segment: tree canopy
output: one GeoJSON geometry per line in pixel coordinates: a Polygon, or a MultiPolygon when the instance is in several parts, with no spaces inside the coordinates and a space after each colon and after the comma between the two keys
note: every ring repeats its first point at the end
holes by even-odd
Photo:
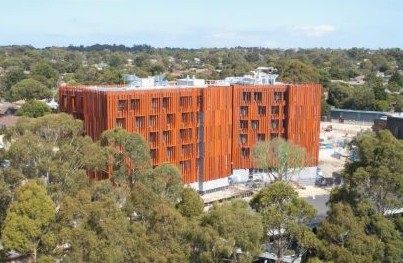
{"type": "Polygon", "coordinates": [[[23,104],[19,110],[17,111],[16,115],[20,116],[24,116],[34,118],[41,117],[47,114],[51,113],[51,108],[44,102],[36,100],[30,100],[23,104]]]}
{"type": "Polygon", "coordinates": [[[292,176],[303,168],[307,162],[307,155],[305,149],[297,145],[290,141],[286,141],[281,138],[277,138],[270,141],[259,142],[254,146],[253,151],[253,158],[258,168],[266,170],[268,174],[272,180],[290,180],[292,176]]]}
{"type": "Polygon", "coordinates": [[[47,195],[45,187],[36,181],[28,181],[28,182],[16,189],[16,199],[11,204],[4,223],[4,228],[2,232],[2,240],[5,248],[9,250],[13,249],[22,254],[29,254],[35,263],[37,260],[37,251],[46,234],[49,229],[49,225],[55,220],[55,205],[49,196],[47,195]]]}
{"type": "Polygon", "coordinates": [[[22,99],[26,100],[41,99],[47,99],[52,97],[51,91],[44,85],[40,82],[36,80],[32,79],[24,79],[12,86],[10,90],[10,96],[14,101],[22,99]]]}

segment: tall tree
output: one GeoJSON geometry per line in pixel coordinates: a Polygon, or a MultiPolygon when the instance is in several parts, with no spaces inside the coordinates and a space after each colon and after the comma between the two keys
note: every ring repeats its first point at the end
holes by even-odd
{"type": "Polygon", "coordinates": [[[181,174],[179,170],[176,166],[166,163],[168,164],[162,164],[153,169],[151,173],[149,173],[149,181],[148,185],[150,185],[156,193],[164,199],[169,200],[173,204],[178,203],[183,187],[181,180],[181,174]]]}
{"type": "Polygon", "coordinates": [[[2,239],[4,246],[7,250],[13,249],[22,254],[29,254],[35,263],[37,261],[38,251],[41,245],[42,239],[48,230],[49,225],[54,221],[56,212],[55,205],[47,194],[45,187],[36,181],[27,181],[24,185],[17,189],[15,201],[12,203],[6,218],[2,235],[2,239]]]}
{"type": "Polygon", "coordinates": [[[32,117],[33,118],[41,117],[49,113],[51,113],[51,108],[44,102],[36,100],[30,100],[22,105],[20,109],[17,111],[17,115],[20,116],[32,117]]]}
{"type": "Polygon", "coordinates": [[[116,183],[121,184],[127,181],[131,185],[151,167],[151,162],[150,151],[147,143],[143,137],[136,133],[130,133],[123,129],[119,128],[106,131],[102,134],[101,139],[102,144],[107,147],[109,154],[112,159],[112,163],[113,175],[116,183]]]}
{"type": "Polygon", "coordinates": [[[274,254],[277,262],[282,262],[288,251],[294,251],[290,254],[294,260],[305,253],[306,249],[317,247],[319,243],[315,236],[307,224],[311,222],[316,215],[315,209],[303,199],[298,197],[298,194],[289,183],[280,181],[271,184],[267,187],[261,189],[258,193],[254,195],[250,203],[252,208],[261,214],[264,228],[264,233],[267,233],[266,242],[269,242],[270,252],[274,254]],[[297,241],[297,247],[291,246],[297,241]]]}
{"type": "Polygon", "coordinates": [[[296,173],[306,165],[308,156],[307,155],[305,149],[297,145],[290,141],[286,141],[281,138],[277,138],[270,141],[259,142],[254,146],[253,151],[253,158],[258,168],[261,169],[267,170],[268,176],[274,180],[274,181],[283,180],[287,181],[291,179],[292,174],[296,173]]]}
{"type": "Polygon", "coordinates": [[[382,214],[392,209],[403,207],[403,164],[401,160],[403,160],[403,145],[402,141],[395,138],[389,131],[385,130],[378,133],[365,133],[359,136],[353,141],[354,149],[358,154],[359,159],[351,163],[348,163],[343,174],[344,184],[343,188],[350,194],[353,207],[357,205],[353,202],[366,202],[378,213],[382,214]]]}
{"type": "Polygon", "coordinates": [[[242,200],[236,200],[234,201],[214,206],[212,210],[201,219],[201,225],[205,227],[210,226],[222,237],[227,245],[227,250],[221,251],[228,253],[219,255],[223,258],[230,258],[234,262],[252,262],[253,258],[257,256],[260,252],[260,248],[263,235],[262,221],[259,215],[251,210],[246,202],[242,200]]]}
{"type": "Polygon", "coordinates": [[[319,247],[321,254],[321,258],[325,260],[331,260],[344,263],[353,262],[381,262],[382,257],[381,255],[382,245],[376,237],[368,235],[365,231],[365,223],[353,214],[351,207],[347,204],[339,203],[332,203],[330,211],[326,219],[322,222],[318,228],[318,237],[324,242],[324,246],[319,247]]]}
{"type": "Polygon", "coordinates": [[[10,94],[9,95],[12,100],[18,100],[23,99],[27,100],[38,99],[44,99],[52,97],[51,91],[44,85],[40,82],[36,80],[32,79],[24,79],[12,86],[10,90],[10,94]]]}
{"type": "Polygon", "coordinates": [[[204,208],[204,204],[203,201],[198,193],[193,189],[189,187],[187,187],[182,190],[179,203],[177,204],[177,208],[182,215],[189,218],[194,218],[202,214],[204,208]]]}

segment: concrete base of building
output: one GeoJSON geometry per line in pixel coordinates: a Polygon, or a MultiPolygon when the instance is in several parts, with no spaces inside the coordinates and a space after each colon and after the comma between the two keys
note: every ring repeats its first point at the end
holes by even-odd
{"type": "MultiPolygon", "coordinates": [[[[264,183],[269,183],[273,180],[267,173],[258,170],[242,169],[233,170],[233,174],[229,178],[230,183],[245,183],[249,181],[258,180],[264,183]]],[[[290,180],[294,182],[303,187],[307,186],[311,186],[315,185],[316,180],[318,179],[319,173],[318,167],[314,166],[315,167],[306,167],[299,171],[294,173],[295,174],[290,175],[290,180]]]]}
{"type": "Polygon", "coordinates": [[[213,192],[221,190],[228,188],[229,184],[228,176],[224,178],[222,178],[214,180],[204,182],[200,184],[199,182],[195,182],[188,185],[200,193],[203,194],[211,192],[213,192]]]}

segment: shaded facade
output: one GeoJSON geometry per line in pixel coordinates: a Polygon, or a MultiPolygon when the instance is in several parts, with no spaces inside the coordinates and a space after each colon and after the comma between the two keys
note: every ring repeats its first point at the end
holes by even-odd
{"type": "Polygon", "coordinates": [[[403,139],[403,114],[393,114],[395,115],[391,115],[387,116],[387,120],[386,127],[395,137],[399,139],[403,139]]]}
{"type": "Polygon", "coordinates": [[[321,86],[317,84],[308,84],[304,85],[238,85],[187,87],[180,86],[141,88],[129,88],[121,86],[68,86],[64,85],[59,88],[59,96],[60,110],[83,120],[86,133],[95,140],[99,139],[103,131],[119,127],[141,134],[149,143],[153,165],[169,162],[178,166],[182,172],[183,182],[203,191],[224,186],[228,176],[236,169],[253,168],[252,149],[255,143],[260,140],[268,140],[278,137],[283,137],[305,147],[311,158],[311,165],[316,166],[318,161],[320,122],[321,86]]]}

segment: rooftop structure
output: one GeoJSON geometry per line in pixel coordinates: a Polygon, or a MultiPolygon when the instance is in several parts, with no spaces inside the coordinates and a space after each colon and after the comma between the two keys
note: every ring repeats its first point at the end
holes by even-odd
{"type": "Polygon", "coordinates": [[[275,77],[269,73],[266,67],[252,75],[255,84],[244,84],[249,82],[234,84],[225,80],[211,84],[207,81],[193,78],[178,80],[175,86],[157,86],[158,81],[144,81],[133,80],[139,85],[87,86],[74,86],[62,85],[59,89],[60,110],[83,120],[86,133],[95,140],[99,139],[103,131],[119,127],[123,128],[130,132],[138,132],[148,141],[153,165],[169,162],[178,166],[182,173],[182,181],[203,192],[228,187],[228,178],[235,169],[253,169],[252,149],[256,142],[282,137],[291,140],[307,149],[313,167],[318,163],[320,123],[321,86],[317,84],[275,84],[275,77]]]}

